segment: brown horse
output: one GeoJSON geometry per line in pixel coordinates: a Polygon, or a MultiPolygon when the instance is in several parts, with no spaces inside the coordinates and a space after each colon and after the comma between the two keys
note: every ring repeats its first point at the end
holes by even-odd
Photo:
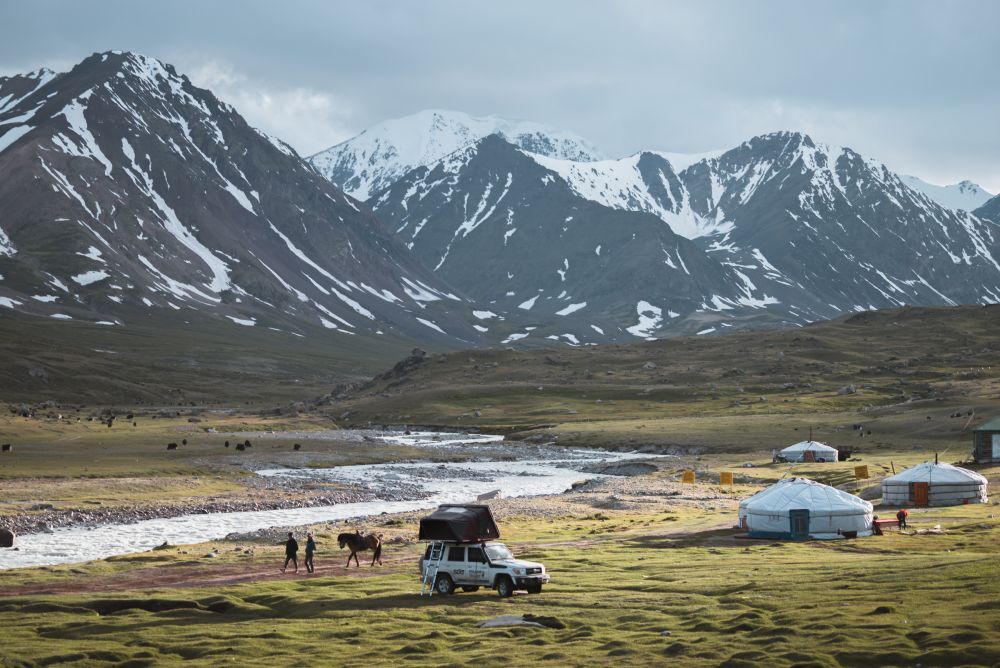
{"type": "Polygon", "coordinates": [[[350,551],[346,567],[348,567],[352,558],[354,559],[357,566],[360,567],[357,556],[357,552],[365,551],[370,549],[374,551],[373,558],[370,566],[373,567],[376,561],[381,565],[382,542],[380,537],[374,534],[362,535],[359,531],[354,533],[342,533],[338,535],[338,540],[340,548],[348,547],[350,551]]]}

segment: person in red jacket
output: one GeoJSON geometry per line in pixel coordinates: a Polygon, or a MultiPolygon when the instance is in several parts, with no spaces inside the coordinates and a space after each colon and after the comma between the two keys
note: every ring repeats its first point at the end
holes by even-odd
{"type": "Polygon", "coordinates": [[[907,528],[907,524],[908,510],[900,508],[896,515],[899,525],[899,529],[903,530],[907,528]]]}

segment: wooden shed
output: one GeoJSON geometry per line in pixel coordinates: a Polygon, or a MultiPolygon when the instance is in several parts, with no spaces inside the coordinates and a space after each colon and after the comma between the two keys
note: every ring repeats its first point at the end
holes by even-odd
{"type": "Polygon", "coordinates": [[[973,430],[973,459],[978,463],[987,463],[1000,461],[1000,416],[979,426],[973,430]]]}

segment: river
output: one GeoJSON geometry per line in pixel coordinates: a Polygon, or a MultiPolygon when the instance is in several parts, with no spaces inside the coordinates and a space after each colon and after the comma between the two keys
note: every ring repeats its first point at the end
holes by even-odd
{"type": "MultiPolygon", "coordinates": [[[[188,544],[217,540],[235,532],[247,532],[278,526],[297,526],[373,515],[433,508],[442,503],[474,502],[477,496],[497,489],[505,497],[559,494],[576,482],[602,476],[579,470],[592,464],[651,457],[647,455],[534,446],[528,449],[531,459],[468,461],[445,463],[389,463],[328,468],[266,469],[255,473],[277,479],[308,478],[359,484],[375,491],[392,489],[394,499],[277,510],[196,514],[121,524],[58,528],[51,532],[17,536],[17,549],[0,549],[0,569],[6,569],[81,562],[146,551],[163,543],[188,544]]],[[[436,449],[461,448],[464,455],[482,449],[484,457],[496,457],[499,451],[516,456],[521,446],[501,444],[502,436],[421,432],[412,434],[382,433],[374,437],[382,441],[436,449]]]]}

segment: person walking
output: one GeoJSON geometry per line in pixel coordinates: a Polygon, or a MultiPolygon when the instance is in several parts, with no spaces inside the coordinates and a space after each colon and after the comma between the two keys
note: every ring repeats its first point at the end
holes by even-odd
{"type": "Polygon", "coordinates": [[[313,535],[310,531],[307,535],[307,538],[305,550],[305,565],[308,573],[314,573],[315,571],[313,561],[314,553],[316,548],[316,544],[313,535]]]}
{"type": "Polygon", "coordinates": [[[907,529],[907,524],[908,510],[901,508],[896,515],[900,531],[907,529]]]}
{"type": "Polygon", "coordinates": [[[298,569],[297,560],[298,544],[294,537],[293,532],[288,532],[288,539],[285,543],[285,553],[286,557],[281,572],[285,574],[289,562],[290,561],[294,564],[296,574],[298,569]]]}

